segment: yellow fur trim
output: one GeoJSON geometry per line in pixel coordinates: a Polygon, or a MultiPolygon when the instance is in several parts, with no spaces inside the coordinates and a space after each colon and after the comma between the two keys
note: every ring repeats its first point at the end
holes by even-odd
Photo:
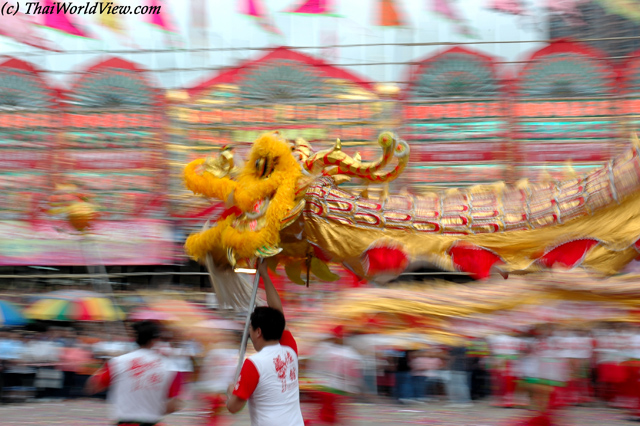
{"type": "Polygon", "coordinates": [[[185,181],[185,186],[195,194],[226,201],[231,192],[234,190],[237,183],[228,178],[218,178],[207,172],[201,172],[199,171],[203,166],[206,160],[204,159],[198,159],[191,162],[185,167],[183,176],[185,181]]]}
{"type": "Polygon", "coordinates": [[[191,235],[185,245],[186,252],[196,260],[203,260],[206,254],[217,248],[233,248],[239,258],[252,258],[257,249],[267,246],[278,246],[280,239],[281,221],[295,205],[296,184],[302,173],[299,165],[292,154],[290,145],[276,133],[269,133],[260,137],[254,144],[249,158],[236,182],[226,178],[217,178],[207,172],[198,172],[206,160],[201,159],[193,161],[185,168],[184,175],[187,188],[195,193],[226,201],[233,190],[233,203],[244,212],[251,212],[256,202],[270,198],[270,202],[265,217],[266,222],[263,228],[255,232],[249,231],[240,232],[231,226],[236,216],[231,216],[207,231],[191,235]],[[256,161],[265,157],[273,166],[273,170],[269,176],[260,177],[256,168],[256,161]]]}
{"type": "Polygon", "coordinates": [[[206,254],[212,252],[221,242],[221,233],[230,226],[236,216],[231,215],[219,222],[214,227],[202,232],[190,235],[185,244],[185,250],[187,254],[197,261],[204,261],[206,254]]]}
{"type": "Polygon", "coordinates": [[[251,152],[249,160],[238,179],[238,183],[234,197],[235,204],[243,211],[251,211],[256,201],[272,197],[266,215],[266,224],[261,230],[254,232],[239,232],[235,229],[230,227],[223,232],[222,241],[223,247],[232,247],[239,257],[250,258],[259,247],[279,245],[280,240],[281,220],[295,205],[295,193],[297,181],[301,176],[300,166],[291,153],[291,148],[286,141],[274,133],[262,135],[255,143],[251,152]],[[259,158],[267,158],[275,163],[274,169],[270,176],[261,179],[257,174],[255,163],[259,158]]]}

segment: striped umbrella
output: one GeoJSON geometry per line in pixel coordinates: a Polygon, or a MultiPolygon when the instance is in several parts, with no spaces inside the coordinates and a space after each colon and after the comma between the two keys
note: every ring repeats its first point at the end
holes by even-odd
{"type": "Polygon", "coordinates": [[[113,321],[125,319],[125,313],[118,307],[113,305],[109,299],[102,297],[92,297],[90,296],[73,299],[67,298],[47,298],[41,299],[33,303],[25,312],[27,318],[40,320],[63,321],[113,321]]]}
{"type": "Polygon", "coordinates": [[[21,326],[27,323],[26,319],[17,306],[11,303],[4,301],[0,300],[0,326],[21,326]]]}

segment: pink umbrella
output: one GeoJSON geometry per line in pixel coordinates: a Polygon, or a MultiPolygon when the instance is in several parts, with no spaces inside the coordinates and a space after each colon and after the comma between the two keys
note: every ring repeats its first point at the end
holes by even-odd
{"type": "Polygon", "coordinates": [[[146,320],[153,321],[177,321],[178,318],[167,313],[157,311],[149,309],[140,309],[133,312],[129,315],[129,319],[135,321],[142,321],[146,320]]]}

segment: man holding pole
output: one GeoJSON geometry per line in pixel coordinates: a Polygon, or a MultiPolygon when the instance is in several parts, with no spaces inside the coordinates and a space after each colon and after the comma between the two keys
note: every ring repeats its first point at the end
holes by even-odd
{"type": "Polygon", "coordinates": [[[263,277],[268,307],[256,307],[250,318],[249,334],[254,348],[258,353],[245,360],[237,382],[229,385],[227,407],[231,413],[236,413],[243,409],[248,401],[252,426],[303,426],[304,423],[300,407],[298,377],[298,364],[297,345],[292,335],[286,328],[281,300],[269,276],[265,262],[259,262],[258,273],[263,277]]]}

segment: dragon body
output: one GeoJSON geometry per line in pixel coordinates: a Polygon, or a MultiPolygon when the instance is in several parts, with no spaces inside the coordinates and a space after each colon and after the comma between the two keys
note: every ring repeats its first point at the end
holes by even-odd
{"type": "Polygon", "coordinates": [[[228,209],[211,228],[189,236],[185,247],[190,256],[203,262],[208,256],[219,269],[262,257],[284,264],[290,279],[302,283],[301,275],[312,273],[322,279],[333,279],[326,263],[340,263],[360,277],[376,280],[389,279],[418,264],[429,264],[445,270],[466,272],[476,278],[485,278],[495,269],[505,277],[511,273],[525,273],[550,268],[557,264],[567,267],[581,266],[604,274],[615,274],[639,255],[640,221],[640,159],[637,138],[626,152],[590,174],[556,182],[535,183],[521,182],[514,186],[488,185],[414,195],[384,195],[378,199],[369,198],[366,190],[359,193],[345,189],[343,183],[357,178],[368,184],[384,184],[398,177],[409,160],[409,146],[390,132],[381,133],[378,142],[384,152],[377,162],[363,162],[342,152],[339,140],[332,149],[316,152],[305,140],[286,141],[276,132],[263,135],[255,142],[244,168],[235,167],[231,150],[224,150],[216,159],[196,160],[185,168],[185,183],[194,193],[226,202],[228,209]]]}

